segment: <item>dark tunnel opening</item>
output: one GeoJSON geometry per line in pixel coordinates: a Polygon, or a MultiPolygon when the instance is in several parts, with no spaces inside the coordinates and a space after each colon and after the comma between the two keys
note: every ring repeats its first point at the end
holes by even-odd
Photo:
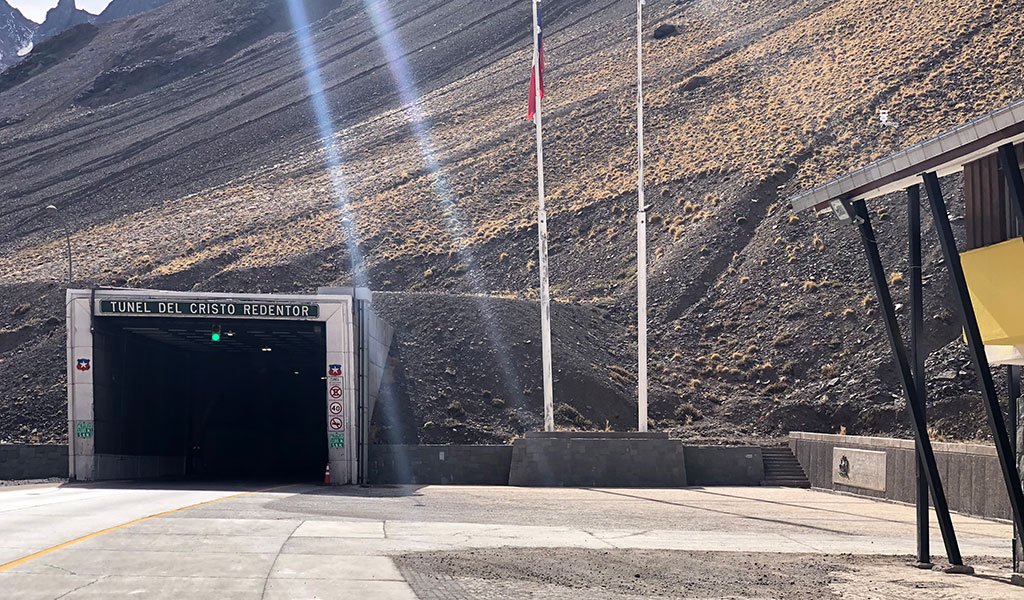
{"type": "Polygon", "coordinates": [[[325,324],[317,322],[162,318],[96,318],[94,330],[94,395],[95,451],[96,455],[158,457],[183,477],[205,479],[305,481],[322,477],[327,460],[324,364],[326,355],[325,324]]]}

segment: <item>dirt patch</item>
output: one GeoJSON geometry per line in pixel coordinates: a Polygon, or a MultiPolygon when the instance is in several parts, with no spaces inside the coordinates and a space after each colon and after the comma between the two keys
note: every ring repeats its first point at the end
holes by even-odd
{"type": "Polygon", "coordinates": [[[839,556],[799,554],[769,554],[653,550],[535,549],[497,548],[456,552],[416,553],[395,557],[396,564],[420,598],[482,598],[493,599],[535,597],[622,600],[638,598],[682,598],[820,600],[828,598],[923,598],[981,598],[1010,598],[1021,589],[1008,584],[1008,575],[995,573],[1003,565],[991,560],[972,561],[979,569],[979,577],[952,576],[936,571],[922,571],[909,566],[910,557],[839,556]]]}
{"type": "Polygon", "coordinates": [[[625,598],[775,598],[793,600],[838,597],[825,591],[837,580],[834,574],[844,561],[824,556],[723,553],[701,553],[658,550],[622,550],[497,548],[449,553],[419,553],[397,557],[396,562],[417,593],[427,592],[424,598],[431,598],[429,590],[440,585],[487,598],[508,598],[530,596],[616,599],[625,598]]]}

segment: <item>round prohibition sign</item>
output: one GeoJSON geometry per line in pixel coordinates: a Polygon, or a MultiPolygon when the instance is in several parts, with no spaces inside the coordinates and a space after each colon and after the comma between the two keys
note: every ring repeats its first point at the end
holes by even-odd
{"type": "Polygon", "coordinates": [[[336,431],[340,431],[343,427],[343,420],[339,417],[332,417],[329,422],[330,429],[336,431]]]}
{"type": "Polygon", "coordinates": [[[329,410],[332,415],[340,415],[343,411],[343,407],[341,403],[336,401],[334,401],[329,404],[329,410]]]}
{"type": "Polygon", "coordinates": [[[336,385],[329,388],[329,395],[333,398],[342,398],[342,388],[336,385]]]}

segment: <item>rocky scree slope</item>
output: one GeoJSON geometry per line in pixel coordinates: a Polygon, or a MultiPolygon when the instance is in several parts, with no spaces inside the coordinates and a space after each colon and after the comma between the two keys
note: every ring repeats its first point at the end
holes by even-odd
{"type": "Polygon", "coordinates": [[[112,0],[96,19],[96,23],[106,23],[140,14],[154,9],[166,4],[171,0],[112,0]]]}
{"type": "MultiPolygon", "coordinates": [[[[296,40],[284,3],[180,0],[136,18],[60,37],[0,78],[0,247],[0,380],[7,382],[0,406],[0,438],[53,439],[63,436],[62,238],[39,208],[54,202],[72,219],[82,283],[194,290],[307,292],[319,285],[349,282],[353,247],[366,267],[382,313],[397,326],[396,367],[375,422],[382,440],[437,442],[504,441],[541,423],[533,142],[523,115],[530,57],[529,4],[391,1],[395,30],[389,35],[359,2],[308,2],[313,40],[353,218],[342,221],[296,40]],[[407,70],[388,63],[388,56],[403,56],[407,70]],[[418,111],[407,110],[408,97],[419,98],[418,111]]],[[[788,215],[785,197],[1024,96],[1020,75],[1022,3],[924,0],[913,4],[860,0],[715,3],[649,1],[650,29],[669,22],[677,33],[646,39],[651,273],[651,425],[695,441],[774,439],[791,428],[904,435],[907,422],[853,231],[832,222],[788,215]],[[899,128],[882,126],[875,115],[883,106],[900,121],[899,128]]],[[[635,426],[634,73],[630,4],[584,0],[553,0],[546,4],[548,87],[545,122],[559,423],[567,427],[594,428],[635,426]]],[[[935,372],[955,375],[934,387],[935,435],[964,439],[984,438],[984,415],[953,346],[958,331],[932,235],[926,236],[929,341],[935,372]]],[[[905,304],[902,198],[871,204],[898,301],[905,304]]],[[[953,198],[959,181],[945,181],[953,198]]]]}

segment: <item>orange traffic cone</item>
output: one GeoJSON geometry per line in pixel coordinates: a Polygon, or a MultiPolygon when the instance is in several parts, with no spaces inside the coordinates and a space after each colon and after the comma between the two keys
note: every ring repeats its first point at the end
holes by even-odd
{"type": "Polygon", "coordinates": [[[326,466],[323,485],[327,486],[331,485],[330,463],[329,465],[329,462],[326,466]]]}

